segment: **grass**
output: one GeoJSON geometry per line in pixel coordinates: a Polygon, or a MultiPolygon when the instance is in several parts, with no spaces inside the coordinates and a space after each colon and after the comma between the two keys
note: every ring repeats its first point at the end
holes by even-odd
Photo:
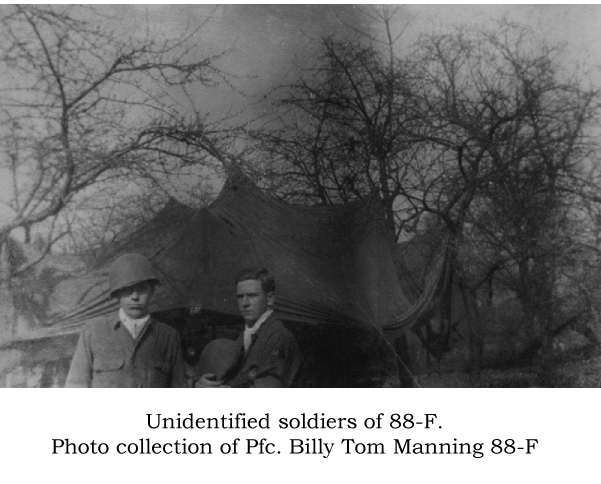
{"type": "MultiPolygon", "coordinates": [[[[536,364],[483,369],[478,387],[487,388],[527,388],[546,387],[569,388],[593,388],[601,386],[601,348],[589,347],[572,352],[560,354],[555,356],[544,373],[536,364]]],[[[467,372],[449,372],[433,372],[414,375],[418,386],[424,388],[471,388],[470,377],[467,372]]],[[[399,387],[398,375],[388,377],[382,386],[387,387],[399,387]]]]}

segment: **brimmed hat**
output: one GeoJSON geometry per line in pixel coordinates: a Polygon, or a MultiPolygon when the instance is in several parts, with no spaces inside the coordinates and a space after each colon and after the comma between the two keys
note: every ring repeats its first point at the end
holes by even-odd
{"type": "Polygon", "coordinates": [[[161,283],[157,276],[152,263],[145,257],[137,253],[126,253],[119,257],[112,264],[109,273],[110,298],[114,298],[117,291],[124,288],[146,281],[151,281],[158,285],[161,283]]]}

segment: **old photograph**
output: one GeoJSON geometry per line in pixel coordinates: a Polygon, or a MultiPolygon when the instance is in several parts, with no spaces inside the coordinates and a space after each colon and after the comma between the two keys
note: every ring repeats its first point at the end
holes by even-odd
{"type": "Polygon", "coordinates": [[[601,108],[601,7],[596,5],[5,5],[0,6],[0,387],[169,387],[200,388],[438,388],[599,387],[601,380],[601,167],[597,158],[601,108]]]}

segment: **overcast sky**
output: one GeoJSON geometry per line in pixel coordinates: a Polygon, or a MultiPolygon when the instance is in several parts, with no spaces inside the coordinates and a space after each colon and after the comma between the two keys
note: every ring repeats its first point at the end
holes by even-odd
{"type": "MultiPolygon", "coordinates": [[[[174,33],[205,22],[202,33],[202,42],[207,53],[215,53],[231,47],[231,52],[220,64],[225,70],[245,78],[237,81],[238,87],[250,95],[259,96],[289,78],[295,61],[302,64],[315,55],[318,40],[327,34],[354,35],[349,25],[365,31],[376,26],[360,11],[370,7],[366,5],[175,5],[148,5],[104,6],[112,13],[118,13],[130,30],[143,29],[147,20],[153,27],[163,29],[168,33],[174,33]]],[[[571,53],[570,58],[593,65],[601,65],[601,5],[483,5],[404,5],[401,22],[412,19],[401,44],[409,45],[421,33],[444,30],[462,22],[469,22],[480,25],[503,16],[532,26],[536,32],[551,41],[566,42],[571,53]]],[[[222,112],[239,109],[241,103],[248,103],[248,99],[243,101],[229,93],[213,95],[206,97],[204,109],[219,117],[222,112]]]]}

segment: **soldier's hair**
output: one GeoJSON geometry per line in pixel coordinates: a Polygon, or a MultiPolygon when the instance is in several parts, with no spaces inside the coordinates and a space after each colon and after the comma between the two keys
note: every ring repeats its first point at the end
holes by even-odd
{"type": "Polygon", "coordinates": [[[273,276],[267,269],[263,268],[246,268],[237,273],[235,280],[236,285],[240,282],[248,280],[256,280],[261,282],[261,286],[264,293],[268,294],[272,292],[275,292],[276,288],[275,281],[273,276]]]}

